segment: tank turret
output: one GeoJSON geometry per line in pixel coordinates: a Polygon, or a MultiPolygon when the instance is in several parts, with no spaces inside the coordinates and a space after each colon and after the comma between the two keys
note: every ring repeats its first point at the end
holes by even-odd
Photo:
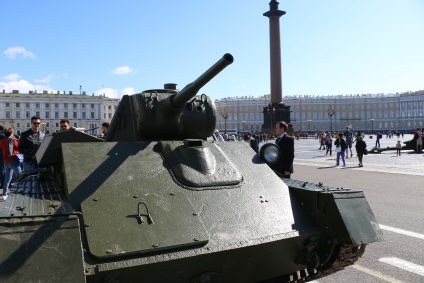
{"type": "Polygon", "coordinates": [[[213,101],[205,95],[196,96],[199,90],[226,67],[233,62],[233,56],[227,53],[204,73],[193,82],[185,86],[181,91],[176,91],[176,84],[165,84],[164,89],[156,89],[146,90],[141,93],[130,96],[126,95],[121,100],[111,124],[106,141],[125,141],[148,140],[179,140],[188,138],[201,139],[205,139],[209,136],[211,136],[216,124],[216,112],[213,101]]]}

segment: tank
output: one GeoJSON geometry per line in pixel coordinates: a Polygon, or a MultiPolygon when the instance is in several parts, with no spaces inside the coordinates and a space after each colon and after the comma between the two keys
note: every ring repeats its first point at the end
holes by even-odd
{"type": "Polygon", "coordinates": [[[113,118],[105,142],[77,131],[62,132],[46,137],[36,155],[40,168],[23,174],[15,184],[0,213],[0,282],[188,282],[192,283],[221,282],[294,282],[300,280],[310,280],[333,273],[355,262],[363,253],[367,244],[381,240],[382,233],[362,191],[356,191],[293,180],[283,180],[274,173],[260,155],[246,142],[217,142],[211,138],[216,122],[216,109],[212,100],[204,94],[196,95],[201,88],[233,61],[233,55],[225,54],[220,60],[196,80],[179,92],[174,84],[167,84],[164,89],[151,89],[138,94],[123,97],[113,118]]]}

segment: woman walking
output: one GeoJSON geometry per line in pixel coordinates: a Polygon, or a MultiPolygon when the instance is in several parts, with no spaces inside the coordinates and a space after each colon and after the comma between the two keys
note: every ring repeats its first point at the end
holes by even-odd
{"type": "Polygon", "coordinates": [[[334,143],[336,147],[335,151],[337,152],[337,156],[336,160],[337,160],[336,166],[339,166],[339,161],[341,156],[343,163],[343,167],[347,166],[346,165],[345,160],[346,141],[342,138],[342,133],[338,132],[336,135],[336,139],[334,143]]]}
{"type": "Polygon", "coordinates": [[[19,153],[18,150],[18,142],[15,138],[13,134],[13,129],[9,128],[10,129],[4,130],[5,138],[0,141],[0,148],[2,151],[3,158],[5,170],[5,176],[4,180],[3,189],[2,200],[6,200],[8,196],[8,189],[13,176],[13,173],[17,176],[22,173],[21,167],[17,162],[13,162],[15,155],[19,153]]]}
{"type": "Polygon", "coordinates": [[[358,166],[361,167],[363,167],[362,160],[363,160],[363,156],[366,152],[366,143],[363,139],[362,136],[358,136],[357,141],[355,146],[359,162],[358,166]]]}

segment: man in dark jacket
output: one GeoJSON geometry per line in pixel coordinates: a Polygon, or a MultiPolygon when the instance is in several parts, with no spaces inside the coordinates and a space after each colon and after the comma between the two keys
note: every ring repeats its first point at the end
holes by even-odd
{"type": "Polygon", "coordinates": [[[24,171],[29,170],[35,170],[37,165],[35,154],[45,136],[44,132],[40,131],[40,117],[34,115],[31,119],[31,125],[30,129],[22,133],[19,140],[18,147],[19,152],[24,155],[24,161],[23,166],[24,171]]]}
{"type": "Polygon", "coordinates": [[[290,178],[290,176],[293,171],[294,149],[294,140],[286,134],[288,126],[284,121],[276,122],[275,130],[278,137],[276,143],[280,149],[280,155],[278,160],[275,164],[270,167],[280,174],[285,178],[290,178]]]}

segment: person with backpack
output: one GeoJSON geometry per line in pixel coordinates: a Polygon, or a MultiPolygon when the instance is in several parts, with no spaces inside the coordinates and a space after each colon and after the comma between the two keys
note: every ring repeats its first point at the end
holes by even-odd
{"type": "Polygon", "coordinates": [[[346,127],[346,132],[345,130],[344,135],[346,139],[346,158],[350,157],[349,156],[349,148],[350,150],[350,154],[352,159],[352,144],[353,136],[351,131],[349,131],[349,127],[347,125],[346,127]]]}

